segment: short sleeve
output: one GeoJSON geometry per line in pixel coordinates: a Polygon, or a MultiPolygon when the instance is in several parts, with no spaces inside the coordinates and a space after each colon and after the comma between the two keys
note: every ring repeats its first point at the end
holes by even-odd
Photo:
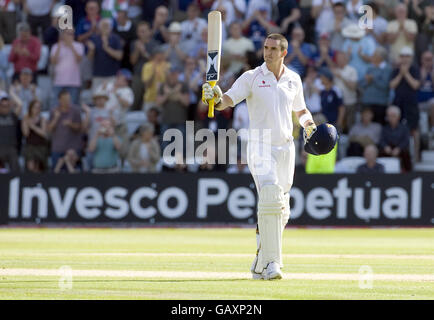
{"type": "Polygon", "coordinates": [[[56,44],[53,45],[51,49],[50,56],[51,57],[53,57],[54,56],[58,46],[57,42],[56,44]]]}
{"type": "Polygon", "coordinates": [[[405,28],[407,31],[407,32],[416,34],[418,32],[418,28],[416,22],[413,20],[407,20],[405,24],[405,28]]]}
{"type": "Polygon", "coordinates": [[[303,87],[302,82],[300,77],[298,75],[297,80],[297,92],[294,99],[293,104],[293,110],[297,112],[301,111],[305,109],[306,109],[305,99],[304,98],[303,87]]]}
{"type": "Polygon", "coordinates": [[[232,100],[234,104],[235,105],[239,103],[248,97],[251,93],[251,89],[252,79],[254,72],[250,71],[246,71],[248,72],[243,73],[234,83],[232,86],[226,93],[232,100]]]}

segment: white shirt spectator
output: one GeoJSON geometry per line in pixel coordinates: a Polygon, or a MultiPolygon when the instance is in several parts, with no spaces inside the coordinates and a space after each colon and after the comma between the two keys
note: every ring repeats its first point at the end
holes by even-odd
{"type": "Polygon", "coordinates": [[[305,81],[304,86],[304,95],[306,103],[309,107],[309,110],[312,114],[321,112],[321,102],[320,91],[324,89],[324,87],[320,79],[316,78],[313,83],[313,88],[308,89],[305,81]]]}
{"type": "Polygon", "coordinates": [[[114,80],[108,83],[105,88],[109,94],[109,99],[106,104],[106,108],[113,111],[113,116],[117,125],[125,123],[126,119],[126,114],[128,110],[134,102],[134,94],[131,88],[127,86],[128,87],[123,87],[114,89],[114,80]],[[128,108],[122,108],[121,104],[118,99],[118,97],[128,102],[128,108]]]}
{"type": "MultiPolygon", "coordinates": [[[[244,56],[249,51],[255,51],[254,45],[252,41],[246,37],[242,37],[238,39],[229,38],[224,44],[223,47],[223,54],[236,55],[240,55],[244,56]]],[[[232,60],[228,70],[234,74],[236,74],[241,70],[243,66],[243,62],[239,61],[232,60]]]]}
{"type": "Polygon", "coordinates": [[[225,22],[226,26],[228,26],[233,22],[237,20],[237,18],[234,6],[235,5],[238,10],[244,13],[246,12],[246,1],[244,0],[234,0],[234,5],[233,5],[231,0],[215,0],[211,8],[211,10],[216,10],[218,7],[223,6],[226,10],[226,18],[225,22]]]}
{"type": "MultiPolygon", "coordinates": [[[[339,88],[342,93],[343,101],[344,105],[352,105],[356,104],[357,100],[357,91],[351,89],[346,86],[342,79],[335,77],[334,82],[335,86],[339,88]]],[[[353,82],[357,82],[358,76],[356,69],[350,65],[346,65],[343,69],[336,69],[337,71],[345,80],[353,82]]]]}
{"type": "Polygon", "coordinates": [[[184,20],[181,24],[182,31],[181,36],[181,41],[190,40],[194,40],[196,43],[201,41],[201,33],[204,28],[207,28],[207,23],[205,19],[198,17],[193,20],[184,20]]]}
{"type": "MultiPolygon", "coordinates": [[[[259,10],[261,8],[267,8],[267,20],[270,20],[272,16],[272,1],[268,0],[250,0],[248,3],[246,16],[244,17],[247,19],[255,13],[255,11],[259,10]]],[[[273,4],[275,4],[278,2],[276,1],[273,2],[277,2],[273,4]]]]}
{"type": "Polygon", "coordinates": [[[30,14],[36,16],[44,16],[49,14],[51,10],[52,6],[53,0],[26,0],[26,5],[29,10],[30,14]]]}

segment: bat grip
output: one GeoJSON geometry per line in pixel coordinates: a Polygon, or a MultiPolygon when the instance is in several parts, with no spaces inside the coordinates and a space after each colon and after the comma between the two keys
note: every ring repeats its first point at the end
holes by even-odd
{"type": "MultiPolygon", "coordinates": [[[[208,116],[209,118],[213,118],[214,116],[214,107],[215,103],[214,98],[210,100],[208,100],[208,105],[209,107],[208,112],[208,116]]],[[[213,87],[216,85],[216,81],[209,81],[210,86],[213,87]]]]}

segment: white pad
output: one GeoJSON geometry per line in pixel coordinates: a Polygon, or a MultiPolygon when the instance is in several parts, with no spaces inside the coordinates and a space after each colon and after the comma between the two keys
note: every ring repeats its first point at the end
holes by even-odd
{"type": "Polygon", "coordinates": [[[281,258],[282,223],[283,216],[285,209],[285,199],[282,188],[277,185],[267,185],[262,187],[259,194],[258,211],[258,222],[260,237],[260,248],[256,265],[255,270],[256,273],[261,273],[267,266],[271,262],[281,263],[281,258]]]}

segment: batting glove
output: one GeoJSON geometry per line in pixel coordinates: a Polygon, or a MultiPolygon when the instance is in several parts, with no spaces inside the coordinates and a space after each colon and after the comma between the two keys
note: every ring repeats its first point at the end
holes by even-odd
{"type": "Polygon", "coordinates": [[[311,124],[304,128],[304,133],[303,138],[304,136],[304,142],[306,143],[312,136],[315,132],[316,132],[317,128],[315,124],[311,124]]]}
{"type": "Polygon", "coordinates": [[[208,83],[204,83],[202,86],[202,100],[204,104],[208,105],[208,101],[214,99],[215,104],[217,105],[221,100],[221,98],[223,94],[219,86],[217,85],[213,87],[208,83]]]}

